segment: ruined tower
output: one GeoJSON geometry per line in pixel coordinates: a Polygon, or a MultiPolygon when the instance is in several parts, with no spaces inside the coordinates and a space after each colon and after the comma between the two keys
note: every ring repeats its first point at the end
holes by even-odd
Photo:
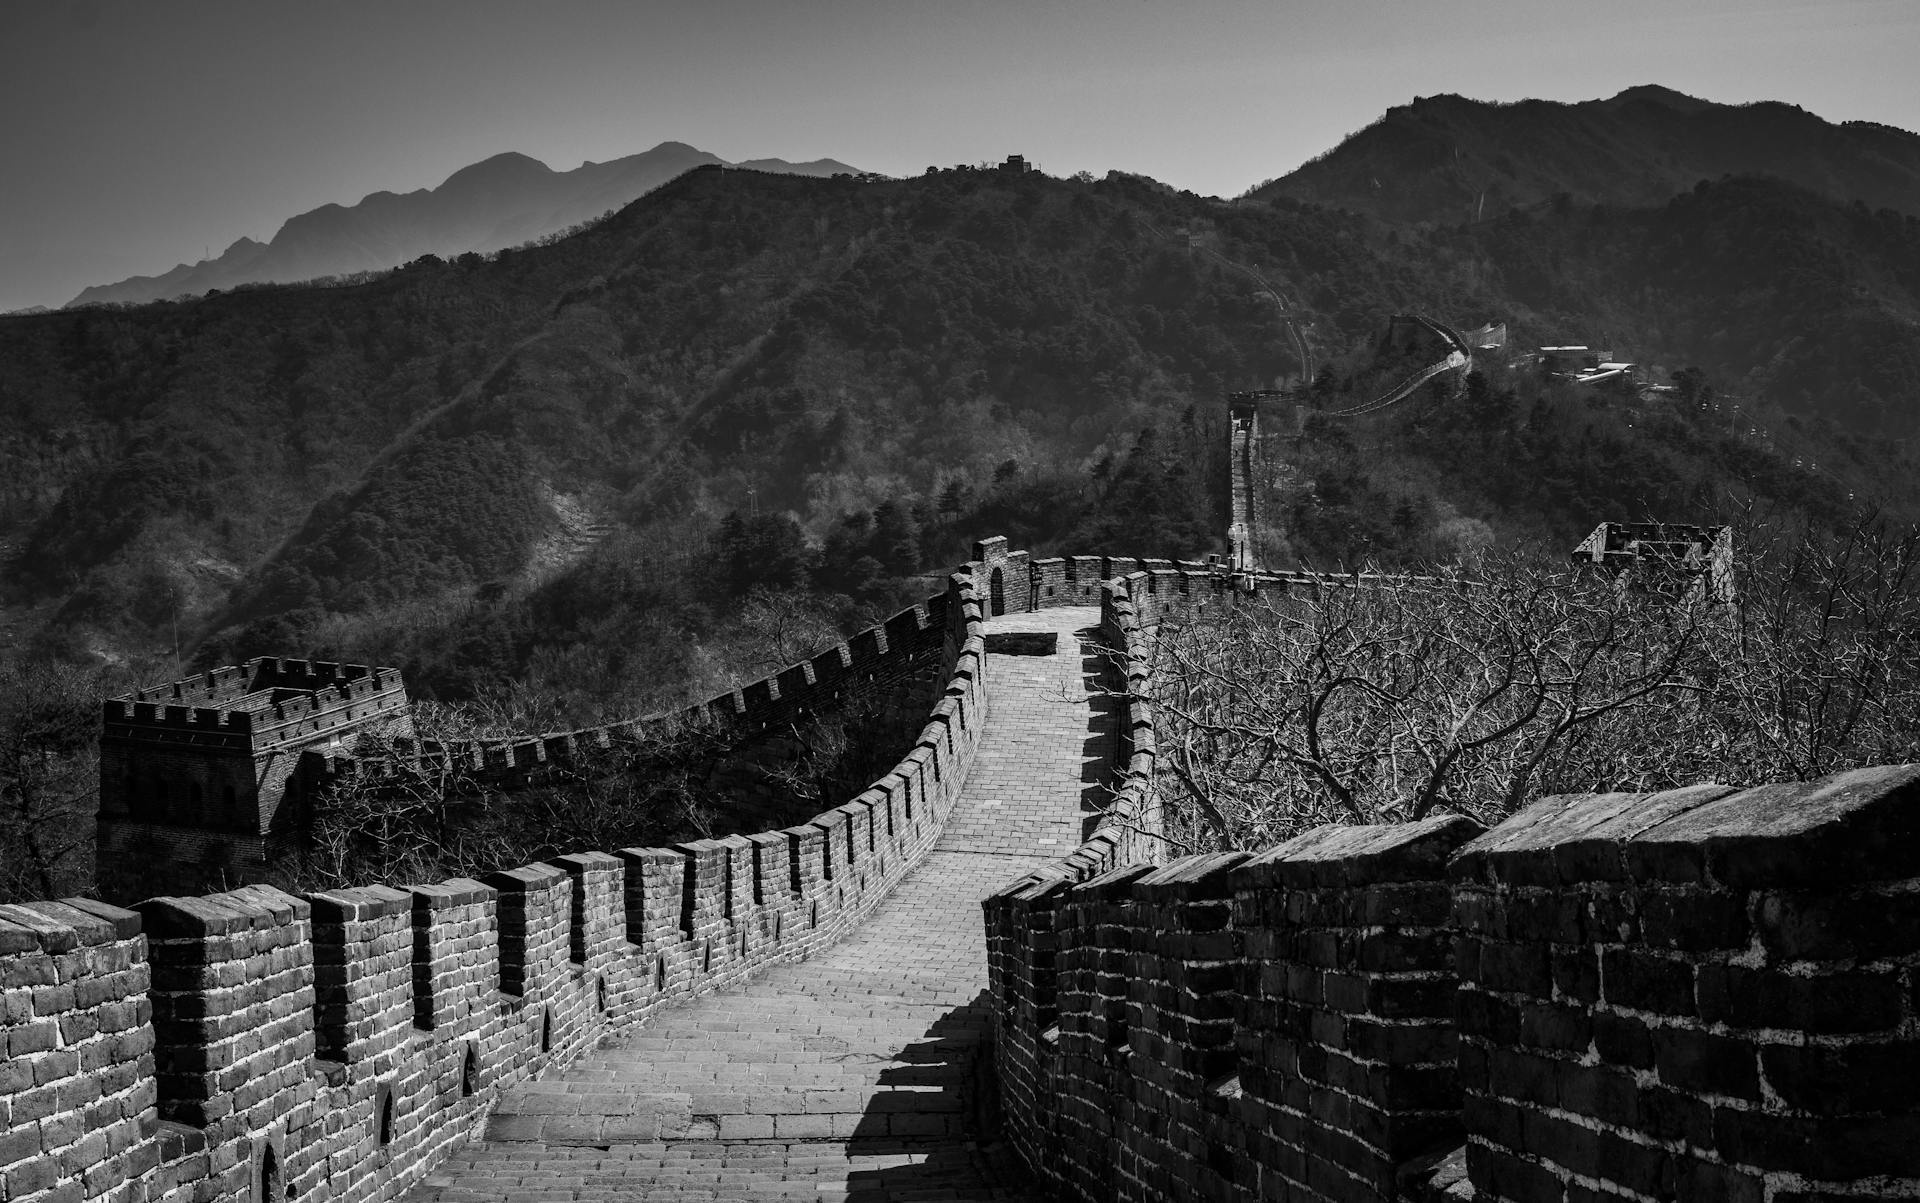
{"type": "Polygon", "coordinates": [[[1590,564],[1612,573],[1622,588],[1634,583],[1644,585],[1663,580],[1681,580],[1696,599],[1729,604],[1735,599],[1731,527],[1670,523],[1634,523],[1604,522],[1570,553],[1573,563],[1590,564]]]}

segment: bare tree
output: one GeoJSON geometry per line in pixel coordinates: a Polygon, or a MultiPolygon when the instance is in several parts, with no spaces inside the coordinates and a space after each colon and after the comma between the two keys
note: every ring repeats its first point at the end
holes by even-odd
{"type": "Polygon", "coordinates": [[[97,805],[98,676],[55,661],[0,661],[0,901],[52,898],[92,889],[95,816],[97,805]]]}
{"type": "Polygon", "coordinates": [[[1494,821],[1539,795],[1566,791],[1655,790],[1706,780],[1738,784],[1814,777],[1846,767],[1910,759],[1920,734],[1920,538],[1866,517],[1838,536],[1775,538],[1749,522],[1743,529],[1743,591],[1734,605],[1707,601],[1685,576],[1610,577],[1576,571],[1540,556],[1486,554],[1469,571],[1458,566],[1239,606],[1224,617],[1162,634],[1156,679],[1163,771],[1175,837],[1199,846],[1258,847],[1319,823],[1411,820],[1446,810],[1494,821]]]}
{"type": "Polygon", "coordinates": [[[840,631],[825,615],[817,598],[803,593],[755,589],[742,604],[736,620],[732,648],[741,683],[765,678],[843,640],[840,631]]]}
{"type": "Polygon", "coordinates": [[[1740,525],[1747,571],[1733,639],[1719,645],[1712,713],[1730,734],[1729,751],[1774,779],[1809,779],[1849,767],[1911,759],[1920,743],[1920,531],[1868,514],[1835,534],[1805,529],[1789,535],[1748,515],[1740,525]]]}
{"type": "Polygon", "coordinates": [[[1158,697],[1166,762],[1183,795],[1219,844],[1276,838],[1314,822],[1418,819],[1439,808],[1485,814],[1510,810],[1540,778],[1562,776],[1599,725],[1618,725],[1697,688],[1689,675],[1705,630],[1700,611],[1664,592],[1622,591],[1557,568],[1483,562],[1471,580],[1456,566],[1422,577],[1376,578],[1363,587],[1332,583],[1308,597],[1242,604],[1220,621],[1192,626],[1161,641],[1158,697]]]}

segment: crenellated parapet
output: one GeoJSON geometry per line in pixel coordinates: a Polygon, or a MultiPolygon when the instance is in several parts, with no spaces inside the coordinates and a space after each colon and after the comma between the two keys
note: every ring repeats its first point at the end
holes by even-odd
{"type": "MultiPolygon", "coordinates": [[[[405,774],[456,775],[462,786],[509,790],[546,783],[555,769],[573,769],[626,746],[646,744],[691,728],[728,750],[837,711],[854,698],[905,697],[938,690],[938,674],[958,654],[964,623],[950,588],[761,681],[672,713],[579,729],[457,741],[417,740],[399,670],[266,656],[110,700],[103,705],[98,849],[104,866],[169,864],[183,868],[218,864],[229,879],[260,877],[273,857],[297,844],[328,791],[347,780],[378,780],[405,774]],[[360,735],[381,736],[373,751],[361,748],[360,735]]],[[[1003,555],[981,571],[1002,571],[1003,555]]]]}
{"type": "Polygon", "coordinates": [[[998,1038],[996,1045],[1008,1135],[1051,1193],[1062,1199],[1394,1199],[1403,1165],[1462,1137],[1454,1083],[1453,990],[1447,856],[1479,831],[1470,820],[1447,816],[1413,825],[1319,829],[1259,855],[1242,852],[1190,856],[1161,865],[1125,863],[1084,881],[1043,874],[1012,884],[985,902],[998,1038]]]}
{"type": "MultiPolygon", "coordinates": [[[[398,1199],[483,1123],[504,1090],[576,1055],[616,1028],[774,964],[811,955],[849,933],[934,845],[963,786],[988,713],[981,589],[986,563],[956,572],[943,598],[811,662],[805,692],[819,700],[900,658],[931,656],[941,692],[912,745],[890,771],[855,796],[792,827],[659,847],[585,851],[472,879],[413,885],[378,883],[297,897],[263,885],[198,897],[156,897],[127,910],[81,899],[0,908],[0,1199],[30,1203],[78,1200],[398,1199]]],[[[166,706],[140,697],[124,713],[158,731],[166,706]]]]}
{"type": "Polygon", "coordinates": [[[310,767],[319,783],[343,775],[382,774],[400,767],[426,772],[456,772],[473,783],[511,789],[539,782],[549,768],[577,765],[621,746],[640,744],[680,729],[704,731],[731,745],[768,733],[788,729],[810,718],[835,711],[853,698],[871,695],[908,681],[933,676],[954,653],[953,635],[958,623],[951,589],[905,609],[876,626],[759,681],[671,713],[570,730],[505,737],[447,741],[403,739],[374,759],[358,759],[347,749],[310,767]]]}

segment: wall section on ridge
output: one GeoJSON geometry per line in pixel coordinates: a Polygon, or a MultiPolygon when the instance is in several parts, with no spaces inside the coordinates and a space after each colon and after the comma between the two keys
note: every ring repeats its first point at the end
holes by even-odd
{"type": "MultiPolygon", "coordinates": [[[[397,1199],[458,1143],[477,1133],[504,1089],[573,1058],[615,1027],[778,962],[809,955],[848,933],[932,847],[958,797],[988,713],[979,563],[955,572],[943,597],[915,610],[912,626],[871,640],[908,662],[934,650],[946,683],[914,745],[890,772],[853,798],[792,827],[659,847],[582,852],[484,877],[401,887],[379,884],[296,897],[262,885],[201,897],[155,897],[126,910],[83,899],[0,907],[0,1197],[16,1203],[123,1200],[265,1199],[397,1199]]],[[[836,651],[741,694],[735,711],[823,690],[861,670],[862,656],[836,651]]],[[[623,1141],[660,1139],[657,1118],[609,1136],[623,1141]]]]}
{"type": "MultiPolygon", "coordinates": [[[[773,734],[813,716],[836,709],[852,697],[875,695],[924,681],[936,682],[958,653],[967,618],[956,610],[951,589],[892,615],[882,623],[761,680],[671,713],[577,729],[504,738],[397,741],[400,766],[411,765],[431,774],[454,772],[464,781],[510,790],[542,782],[550,769],[579,764],[599,754],[684,727],[712,732],[737,745],[773,734]]],[[[341,776],[375,777],[394,770],[394,759],[314,754],[303,763],[309,793],[319,793],[341,776]]]]}

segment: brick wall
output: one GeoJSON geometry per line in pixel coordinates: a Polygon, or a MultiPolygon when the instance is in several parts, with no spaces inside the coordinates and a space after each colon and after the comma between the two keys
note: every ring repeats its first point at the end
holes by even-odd
{"type": "Polygon", "coordinates": [[[1818,781],[1734,791],[1712,785],[1658,794],[1548,798],[1468,846],[1454,864],[1460,979],[1461,1068],[1472,1177],[1484,1200],[1616,1199],[1789,1200],[1920,1197],[1920,767],[1866,769],[1818,781]]]}
{"type": "Polygon", "coordinates": [[[137,914],[90,901],[0,906],[0,1197],[8,1200],[127,1197],[126,1187],[156,1164],[158,1127],[146,939],[137,914]]]}
{"type": "MultiPolygon", "coordinates": [[[[884,622],[760,681],[671,714],[573,730],[503,739],[419,743],[414,753],[436,765],[451,765],[473,780],[509,789],[541,782],[546,767],[680,725],[690,724],[720,733],[733,748],[750,748],[756,739],[788,730],[816,714],[831,714],[852,697],[885,699],[921,688],[958,654],[952,637],[968,620],[954,618],[954,591],[950,589],[890,617],[884,622]]],[[[378,771],[381,766],[332,757],[323,769],[329,773],[378,771]]],[[[966,569],[971,590],[971,562],[966,569]]]]}
{"type": "Polygon", "coordinates": [[[1442,816],[1414,824],[1320,828],[1253,859],[1232,877],[1235,924],[1248,933],[1235,1013],[1248,1156],[1241,1173],[1255,1165],[1265,1195],[1339,1199],[1394,1199],[1401,1170],[1425,1155],[1457,1146],[1462,1136],[1456,1069],[1455,994],[1447,857],[1481,829],[1460,816],[1442,816]]]}
{"type": "Polygon", "coordinates": [[[891,771],[854,798],[795,827],[678,845],[581,853],[472,880],[402,887],[376,885],[297,897],[260,885],[216,895],[149,899],[130,912],[84,900],[0,908],[0,1197],[11,1203],[143,1200],[153,1203],[266,1198],[381,1200],[402,1196],[455,1144],[477,1131],[503,1089],[580,1053],[605,1033],[691,994],[716,989],[770,963],[809,955],[849,932],[933,845],[962,786],[987,713],[978,563],[952,577],[946,596],[889,623],[864,650],[816,659],[780,697],[852,687],[891,671],[873,658],[889,647],[902,660],[944,662],[944,687],[913,747],[891,771]]]}
{"type": "Polygon", "coordinates": [[[1001,1038],[995,1045],[1008,1134],[1034,1170],[1061,1199],[1394,1199],[1401,1167],[1459,1142],[1460,1122],[1455,1075],[1448,854],[1478,832],[1468,820],[1447,817],[1412,825],[1320,828],[1258,856],[1233,852],[1184,858],[1162,865],[1126,864],[1083,882],[1060,876],[1018,882],[985,901],[993,992],[1001,1038]]]}
{"type": "Polygon", "coordinates": [[[1197,566],[1075,558],[1034,561],[1034,596],[1041,607],[1101,597],[1103,634],[1128,682],[1129,780],[1108,820],[1083,847],[985,900],[997,1074],[1007,1135],[1037,1175],[1063,1199],[1444,1199],[1549,1203],[1602,1200],[1818,1201],[1920,1198],[1920,766],[1888,767],[1745,791],[1710,785],[1658,794],[1545,799],[1489,832],[1446,815],[1410,826],[1324,827],[1264,853],[1193,857],[1158,866],[1151,824],[1151,642],[1156,627],[1252,596],[1281,597],[1367,584],[1367,578],[1278,573],[1236,577],[1197,566]],[[1084,586],[1086,577],[1118,567],[1125,575],[1084,586]]]}
{"type": "Polygon", "coordinates": [[[1547,798],[1485,834],[1458,816],[1401,826],[1323,827],[1269,851],[1119,865],[1088,879],[1065,860],[986,899],[998,1077],[1008,1137],[1050,1189],[1065,1199],[1443,1199],[1553,1203],[1615,1199],[1806,1202],[1920,1197],[1920,767],[1903,765],[1744,791],[1709,785],[1659,794],[1547,798]]]}

